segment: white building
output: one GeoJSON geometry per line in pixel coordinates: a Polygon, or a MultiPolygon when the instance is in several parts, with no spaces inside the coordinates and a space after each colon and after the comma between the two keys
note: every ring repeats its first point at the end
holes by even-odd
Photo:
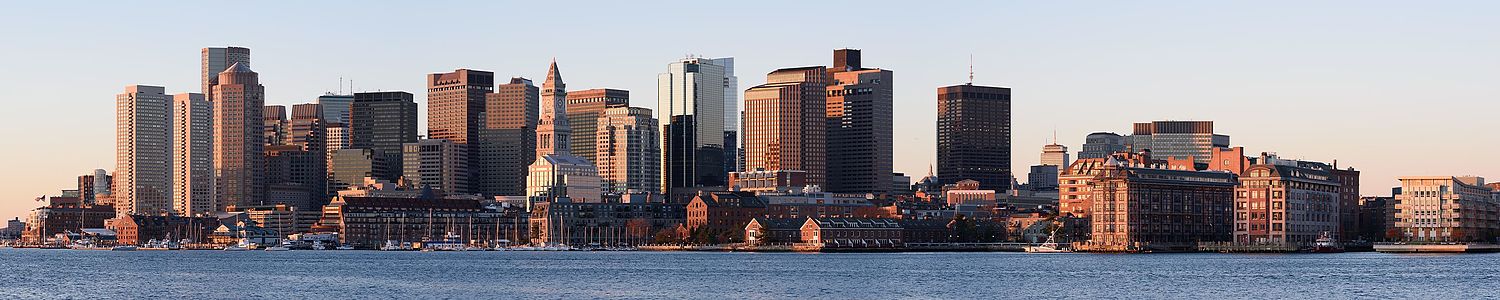
{"type": "Polygon", "coordinates": [[[605,189],[611,193],[624,194],[632,190],[656,192],[660,186],[660,139],[656,120],[652,115],[652,109],[635,107],[608,108],[598,122],[596,157],[600,177],[605,183],[605,189]]]}

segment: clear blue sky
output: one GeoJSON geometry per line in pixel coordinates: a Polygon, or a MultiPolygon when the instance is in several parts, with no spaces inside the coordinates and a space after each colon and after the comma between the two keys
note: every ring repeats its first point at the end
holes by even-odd
{"type": "Polygon", "coordinates": [[[1128,132],[1131,121],[1208,119],[1250,152],[1273,151],[1287,157],[1338,162],[1364,170],[1363,192],[1383,196],[1401,175],[1500,175],[1500,161],[1490,157],[1500,145],[1493,131],[1500,123],[1500,1],[1250,1],[1236,3],[1123,1],[948,2],[944,1],[714,1],[659,3],[621,1],[570,3],[531,1],[522,3],[470,2],[297,1],[276,3],[192,1],[143,3],[28,1],[8,3],[0,12],[0,95],[8,107],[0,112],[0,183],[0,216],[21,215],[34,206],[33,197],[73,188],[75,177],[96,168],[114,169],[114,95],[130,84],[163,85],[172,93],[197,91],[200,47],[234,45],[252,48],[253,68],[261,73],[269,104],[299,104],[338,87],[338,77],[353,79],[358,90],[403,90],[415,93],[425,112],[424,74],[463,67],[495,71],[500,76],[542,77],[549,59],[556,57],[570,89],[606,87],[630,89],[634,106],[655,107],[655,77],[670,62],[687,54],[735,57],[741,88],[763,83],[765,73],[778,67],[830,64],[832,48],[863,48],[865,65],[896,72],[896,169],[919,178],[933,161],[935,87],[966,82],[968,55],[974,55],[976,83],[1014,88],[1014,170],[1023,175],[1054,131],[1075,152],[1087,132],[1128,132]]]}

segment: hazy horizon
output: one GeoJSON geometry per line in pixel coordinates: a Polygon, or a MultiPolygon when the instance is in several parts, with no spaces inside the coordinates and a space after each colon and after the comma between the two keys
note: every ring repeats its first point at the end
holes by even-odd
{"type": "Polygon", "coordinates": [[[8,41],[0,45],[0,94],[12,108],[0,111],[5,142],[1,157],[0,217],[22,216],[37,205],[32,198],[75,188],[76,177],[100,168],[114,172],[115,95],[134,84],[165,86],[168,93],[199,92],[199,50],[204,47],[240,46],[251,48],[251,65],[265,86],[268,106],[307,103],[339,88],[339,77],[353,81],[358,91],[403,90],[416,95],[423,132],[426,128],[425,74],[465,68],[493,71],[497,77],[522,76],[539,81],[554,56],[570,91],[605,87],[630,90],[632,106],[656,108],[656,75],[683,56],[734,57],[740,91],[764,82],[766,72],[783,67],[831,64],[833,48],[863,49],[863,66],[893,70],[895,89],[895,170],[919,180],[934,161],[936,88],[968,82],[971,54],[976,85],[1012,87],[1013,173],[1022,181],[1054,133],[1075,157],[1087,133],[1103,131],[1129,134],[1131,123],[1158,120],[1210,120],[1250,155],[1273,151],[1284,157],[1330,162],[1360,170],[1363,195],[1387,195],[1399,175],[1499,175],[1500,161],[1467,155],[1494,152],[1500,140],[1483,132],[1496,128],[1500,103],[1500,2],[1425,3],[1371,1],[1215,3],[1037,2],[1015,3],[899,2],[895,3],[763,1],[743,4],[606,2],[572,5],[443,2],[407,3],[337,2],[218,5],[198,2],[128,3],[14,3],[0,13],[0,29],[8,41]]]}

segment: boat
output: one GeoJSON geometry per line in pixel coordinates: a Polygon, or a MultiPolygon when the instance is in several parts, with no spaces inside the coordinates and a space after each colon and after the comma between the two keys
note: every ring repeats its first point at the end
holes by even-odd
{"type": "Polygon", "coordinates": [[[1072,252],[1071,250],[1061,247],[1055,240],[1057,230],[1055,228],[1045,242],[1036,246],[1027,246],[1023,248],[1024,251],[1030,253],[1063,253],[1072,252]]]}
{"type": "Polygon", "coordinates": [[[116,246],[110,249],[112,251],[135,251],[139,248],[137,246],[127,245],[119,245],[121,246],[116,246]]]}
{"type": "Polygon", "coordinates": [[[222,251],[247,251],[255,247],[254,243],[249,243],[247,239],[241,239],[238,243],[231,245],[225,246],[222,251]]]}
{"type": "Polygon", "coordinates": [[[1308,251],[1314,253],[1341,253],[1345,251],[1341,244],[1339,243],[1331,237],[1329,232],[1324,231],[1318,239],[1316,239],[1313,247],[1308,251]]]}
{"type": "Polygon", "coordinates": [[[460,236],[452,232],[447,232],[444,239],[436,241],[429,241],[422,244],[421,251],[465,251],[469,250],[469,247],[459,240],[460,236]]]}
{"type": "Polygon", "coordinates": [[[267,247],[266,246],[265,251],[289,251],[290,249],[289,247],[283,246],[270,246],[272,247],[267,247]]]}
{"type": "Polygon", "coordinates": [[[354,250],[356,249],[352,246],[346,245],[342,245],[334,248],[336,250],[354,250]]]}
{"type": "Polygon", "coordinates": [[[409,243],[399,243],[394,240],[388,240],[385,244],[378,248],[382,251],[407,251],[414,250],[409,243]]]}

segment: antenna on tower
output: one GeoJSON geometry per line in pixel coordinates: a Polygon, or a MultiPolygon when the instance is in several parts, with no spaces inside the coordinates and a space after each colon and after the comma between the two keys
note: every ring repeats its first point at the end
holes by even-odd
{"type": "Polygon", "coordinates": [[[969,69],[968,84],[972,86],[974,76],[973,67],[973,57],[972,52],[969,56],[969,69]]]}
{"type": "Polygon", "coordinates": [[[340,75],[339,82],[340,80],[339,87],[339,94],[341,95],[345,94],[342,92],[344,91],[343,86],[344,88],[343,84],[344,82],[342,77],[340,75]]]}

